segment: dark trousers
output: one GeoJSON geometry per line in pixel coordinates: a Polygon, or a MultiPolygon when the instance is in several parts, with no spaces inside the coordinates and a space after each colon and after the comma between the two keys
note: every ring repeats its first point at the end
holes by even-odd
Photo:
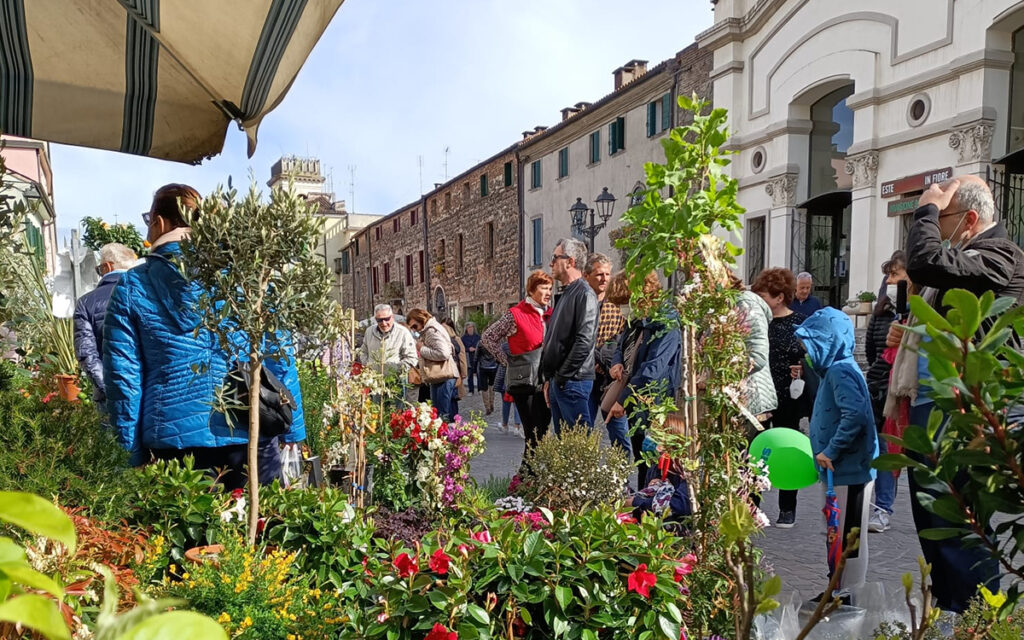
{"type": "Polygon", "coordinates": [[[520,394],[513,394],[513,399],[522,422],[525,439],[524,457],[520,469],[520,473],[528,469],[526,458],[540,439],[546,435],[551,418],[551,412],[545,401],[543,390],[541,389],[534,393],[520,394]]]}
{"type": "MultiPolygon", "coordinates": [[[[983,584],[994,592],[999,588],[999,566],[984,548],[965,548],[960,537],[937,541],[919,538],[923,555],[926,561],[932,565],[932,591],[940,609],[961,613],[968,608],[970,599],[977,594],[979,584],[983,584]]],[[[918,491],[935,496],[935,492],[919,485],[912,470],[908,474],[912,513],[917,531],[934,528],[943,528],[957,526],[925,509],[917,498],[918,491]]],[[[932,405],[927,404],[911,408],[910,424],[926,426],[932,405]]],[[[960,486],[966,482],[966,472],[959,472],[954,476],[953,485],[960,486]]],[[[926,462],[920,455],[907,450],[907,455],[920,462],[926,462]]],[[[987,534],[992,535],[992,529],[985,523],[987,534]]]]}
{"type": "Polygon", "coordinates": [[[496,379],[497,369],[488,369],[480,368],[478,371],[478,386],[480,391],[485,391],[494,385],[495,377],[496,379]]]}
{"type": "MultiPolygon", "coordinates": [[[[467,363],[467,373],[466,384],[468,388],[468,392],[471,394],[475,392],[476,386],[479,380],[475,359],[469,359],[467,363]]],[[[483,387],[481,382],[479,385],[482,391],[483,387]]]]}
{"type": "Polygon", "coordinates": [[[643,444],[646,437],[645,426],[648,422],[649,418],[647,412],[639,412],[628,414],[627,420],[632,432],[629,437],[634,461],[636,461],[637,475],[637,484],[638,490],[643,489],[649,472],[649,465],[644,461],[643,452],[643,444]]]}
{"type": "MultiPolygon", "coordinates": [[[[227,492],[245,487],[247,480],[248,444],[238,444],[219,447],[194,447],[182,449],[152,449],[155,458],[161,460],[181,460],[187,456],[194,457],[194,468],[206,470],[216,473],[218,469],[224,471],[219,480],[227,492]]],[[[260,484],[265,485],[283,479],[281,458],[278,437],[266,440],[262,440],[258,448],[258,475],[260,484]]]]}
{"type": "MultiPolygon", "coordinates": [[[[783,411],[776,411],[766,425],[769,428],[787,428],[799,430],[799,414],[795,412],[783,409],[783,411]]],[[[795,511],[797,507],[797,502],[798,490],[779,490],[779,498],[778,503],[780,512],[785,511],[795,511]]]]}
{"type": "Polygon", "coordinates": [[[421,403],[426,402],[430,400],[430,386],[426,384],[422,384],[419,386],[418,397],[418,402],[421,403]]]}

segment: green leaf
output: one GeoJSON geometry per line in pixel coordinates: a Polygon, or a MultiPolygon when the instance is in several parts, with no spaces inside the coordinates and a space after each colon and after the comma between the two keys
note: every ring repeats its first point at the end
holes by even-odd
{"type": "Polygon", "coordinates": [[[184,638],[201,638],[205,640],[227,640],[227,635],[218,623],[207,617],[191,611],[171,611],[147,619],[140,623],[118,638],[118,640],[180,640],[184,638]]]}
{"type": "Polygon", "coordinates": [[[920,296],[912,296],[909,303],[911,311],[920,323],[933,326],[943,331],[948,331],[952,332],[953,328],[951,324],[934,309],[920,296]]]}
{"type": "Polygon", "coordinates": [[[680,636],[680,623],[673,620],[663,615],[658,615],[658,628],[662,635],[667,640],[679,640],[680,636]]]}
{"type": "Polygon", "coordinates": [[[962,289],[952,289],[947,291],[943,297],[943,304],[960,312],[960,325],[955,333],[962,339],[967,339],[974,335],[980,326],[981,316],[981,311],[979,299],[969,291],[962,289]]]}
{"type": "MultiPolygon", "coordinates": [[[[874,460],[871,466],[875,469],[881,471],[890,471],[901,470],[908,467],[914,468],[922,465],[903,454],[883,454],[874,460]]],[[[900,439],[893,437],[887,437],[887,440],[893,441],[900,439]]]]}
{"type": "Polygon", "coordinates": [[[35,534],[60,542],[73,554],[76,547],[75,529],[71,520],[65,513],[48,501],[34,494],[2,491],[0,495],[0,519],[35,534]]]}
{"type": "Polygon", "coordinates": [[[468,613],[479,622],[484,625],[490,625],[489,613],[483,608],[475,604],[470,603],[466,605],[468,613]]]}
{"type": "Polygon", "coordinates": [[[967,385],[973,387],[973,386],[983,384],[993,379],[995,372],[1002,369],[1002,364],[998,361],[994,355],[988,352],[972,351],[967,354],[966,359],[966,368],[964,376],[964,380],[967,385]]]}
{"type": "Polygon", "coordinates": [[[564,618],[556,615],[552,622],[552,628],[556,638],[565,635],[569,629],[569,622],[564,618]]]}
{"type": "Polygon", "coordinates": [[[672,602],[666,602],[666,608],[667,612],[673,621],[681,624],[683,619],[681,612],[676,604],[672,602]]]}
{"type": "Polygon", "coordinates": [[[592,630],[588,628],[584,628],[582,632],[582,640],[598,640],[597,634],[592,630]]]}
{"type": "Polygon", "coordinates": [[[527,608],[523,607],[518,609],[518,612],[520,616],[527,625],[532,625],[532,616],[527,608]]]}
{"type": "Polygon", "coordinates": [[[915,425],[909,425],[904,431],[902,441],[902,446],[911,451],[925,455],[930,455],[934,452],[935,446],[933,442],[928,436],[926,430],[922,427],[915,425]]]}
{"type": "Polygon", "coordinates": [[[537,550],[538,545],[541,543],[541,536],[539,532],[534,532],[529,534],[524,542],[524,553],[526,558],[529,559],[533,557],[537,550]]]}
{"type": "Polygon", "coordinates": [[[27,563],[2,563],[0,567],[0,574],[5,575],[16,584],[47,592],[60,600],[64,598],[64,591],[62,587],[49,577],[32,569],[27,563]]]}
{"type": "Polygon", "coordinates": [[[937,515],[954,524],[967,524],[967,518],[953,497],[948,495],[937,498],[929,494],[922,492],[916,494],[920,504],[928,511],[937,515]]]}
{"type": "Polygon", "coordinates": [[[573,594],[571,588],[559,585],[555,587],[554,592],[555,598],[562,610],[566,611],[568,607],[572,602],[573,598],[573,594]]]}
{"type": "Polygon", "coordinates": [[[43,596],[32,594],[15,597],[0,604],[0,621],[23,625],[40,633],[50,640],[70,640],[71,635],[60,612],[56,602],[43,596]]]}
{"type": "Polygon", "coordinates": [[[449,605],[449,596],[439,589],[434,589],[429,592],[428,597],[434,606],[441,610],[447,610],[449,605]]]}
{"type": "Polygon", "coordinates": [[[919,532],[919,537],[923,539],[936,541],[949,539],[961,536],[966,533],[967,530],[955,528],[931,528],[919,532]]]}
{"type": "Polygon", "coordinates": [[[763,584],[761,591],[762,595],[766,597],[770,597],[781,593],[782,583],[780,575],[774,575],[763,584]]]}

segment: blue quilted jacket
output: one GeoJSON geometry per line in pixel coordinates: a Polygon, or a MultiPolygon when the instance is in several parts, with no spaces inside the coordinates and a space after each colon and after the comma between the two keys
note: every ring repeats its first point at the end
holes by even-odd
{"type": "MultiPolygon", "coordinates": [[[[107,395],[107,408],[123,446],[132,453],[132,464],[141,464],[147,456],[145,449],[160,448],[218,447],[248,442],[247,424],[228,427],[224,414],[212,410],[216,391],[222,384],[233,364],[231,358],[218,346],[216,338],[210,331],[199,327],[201,318],[196,308],[200,286],[186,280],[170,260],[179,253],[178,243],[169,243],[155,249],[145,262],[125,273],[111,295],[104,324],[103,372],[107,395]]],[[[290,357],[279,362],[268,360],[265,365],[292,391],[298,405],[291,428],[284,438],[289,443],[305,439],[304,422],[297,370],[294,359],[290,357]]]]}
{"type": "MultiPolygon", "coordinates": [[[[853,326],[849,317],[841,311],[830,307],[825,307],[810,316],[795,330],[795,334],[802,342],[815,371],[821,378],[809,427],[812,449],[815,455],[822,452],[831,459],[834,467],[834,484],[839,485],[862,484],[874,479],[877,472],[869,466],[878,454],[877,435],[870,397],[865,378],[853,356],[855,341],[853,326]]],[[[825,481],[825,470],[819,469],[820,478],[825,481]]]]}

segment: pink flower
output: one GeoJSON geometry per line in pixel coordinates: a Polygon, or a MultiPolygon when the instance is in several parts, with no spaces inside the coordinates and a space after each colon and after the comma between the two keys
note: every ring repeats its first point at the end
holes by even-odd
{"type": "Polygon", "coordinates": [[[431,570],[440,575],[445,575],[448,571],[451,559],[443,550],[439,548],[431,556],[428,564],[431,570]]]}
{"type": "Polygon", "coordinates": [[[385,612],[381,612],[383,613],[378,614],[377,619],[378,623],[383,623],[387,621],[389,617],[387,613],[385,612]]]}
{"type": "Polygon", "coordinates": [[[404,578],[410,577],[419,571],[418,560],[403,552],[393,561],[393,565],[398,571],[399,577],[404,578]]]}
{"type": "Polygon", "coordinates": [[[463,555],[463,556],[468,558],[470,549],[469,545],[463,544],[458,545],[458,550],[459,554],[463,555]]]}
{"type": "Polygon", "coordinates": [[[694,566],[697,562],[697,557],[691,553],[683,557],[679,562],[681,563],[674,569],[674,579],[677,583],[682,581],[685,576],[690,574],[694,571],[694,566]]]}
{"type": "Polygon", "coordinates": [[[445,626],[436,622],[430,632],[426,635],[425,640],[458,640],[457,632],[449,632],[445,626]]]}
{"type": "Polygon", "coordinates": [[[486,529],[480,532],[474,532],[471,536],[472,539],[483,544],[491,543],[492,539],[489,533],[486,529]]]}
{"type": "Polygon", "coordinates": [[[628,512],[627,512],[617,514],[617,519],[620,524],[634,524],[638,521],[628,512]]]}
{"type": "Polygon", "coordinates": [[[649,589],[656,584],[657,578],[655,574],[646,571],[648,566],[644,563],[641,563],[634,572],[631,573],[628,577],[627,583],[629,591],[634,591],[646,598],[649,598],[649,589]]]}

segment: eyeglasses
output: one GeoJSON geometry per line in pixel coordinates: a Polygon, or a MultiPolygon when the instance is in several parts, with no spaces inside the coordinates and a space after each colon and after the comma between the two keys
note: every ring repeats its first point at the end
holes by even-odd
{"type": "Polygon", "coordinates": [[[551,260],[552,263],[559,261],[559,260],[568,259],[570,258],[570,256],[564,255],[552,255],[551,260]]]}
{"type": "Polygon", "coordinates": [[[105,275],[102,269],[102,265],[98,265],[94,268],[96,274],[101,277],[105,275]]]}
{"type": "Polygon", "coordinates": [[[394,316],[390,316],[386,317],[380,318],[375,318],[377,324],[383,324],[392,321],[393,317],[394,316]]]}
{"type": "Polygon", "coordinates": [[[960,214],[965,213],[969,211],[971,211],[971,209],[964,209],[966,210],[961,210],[954,212],[949,213],[941,214],[938,216],[940,219],[946,217],[960,214]]]}
{"type": "Polygon", "coordinates": [[[152,213],[148,211],[142,213],[142,219],[144,223],[147,227],[151,225],[152,217],[152,213]]]}

